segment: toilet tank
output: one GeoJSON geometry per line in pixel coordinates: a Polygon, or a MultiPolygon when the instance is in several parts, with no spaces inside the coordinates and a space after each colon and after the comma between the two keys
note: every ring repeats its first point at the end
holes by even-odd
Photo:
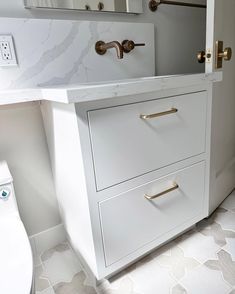
{"type": "Polygon", "coordinates": [[[0,219],[5,218],[3,217],[19,216],[19,214],[15,196],[13,184],[13,179],[8,167],[6,161],[0,161],[0,219]]]}

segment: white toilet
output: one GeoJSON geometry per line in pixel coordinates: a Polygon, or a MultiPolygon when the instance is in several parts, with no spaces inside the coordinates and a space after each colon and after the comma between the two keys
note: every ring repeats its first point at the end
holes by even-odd
{"type": "Polygon", "coordinates": [[[33,273],[33,265],[32,254],[29,240],[19,214],[14,192],[13,184],[13,180],[8,168],[7,163],[4,161],[0,163],[0,293],[9,294],[28,294],[33,293],[32,287],[33,273]]]}

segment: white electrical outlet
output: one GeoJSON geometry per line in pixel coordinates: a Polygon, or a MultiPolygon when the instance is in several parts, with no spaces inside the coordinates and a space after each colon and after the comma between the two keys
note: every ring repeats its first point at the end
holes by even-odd
{"type": "Polygon", "coordinates": [[[10,35],[0,35],[0,67],[3,66],[15,66],[18,64],[17,62],[15,50],[14,46],[13,37],[10,35]]]}

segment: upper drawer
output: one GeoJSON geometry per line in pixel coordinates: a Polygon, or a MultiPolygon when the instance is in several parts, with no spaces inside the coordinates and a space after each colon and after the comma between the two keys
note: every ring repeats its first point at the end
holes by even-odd
{"type": "Polygon", "coordinates": [[[88,115],[96,181],[98,191],[114,185],[179,161],[184,159],[205,152],[207,100],[207,93],[204,91],[179,96],[120,106],[97,110],[89,111],[88,115]],[[140,115],[163,113],[164,115],[147,119],[140,118],[140,115]],[[177,112],[172,113],[165,112],[172,109],[173,108],[177,109],[177,112]]]}

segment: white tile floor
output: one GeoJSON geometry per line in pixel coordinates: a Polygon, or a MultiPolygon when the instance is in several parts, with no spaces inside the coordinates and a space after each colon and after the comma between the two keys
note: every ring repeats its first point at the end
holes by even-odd
{"type": "Polygon", "coordinates": [[[143,259],[109,280],[105,280],[99,287],[95,289],[68,243],[63,243],[43,253],[40,258],[40,264],[36,266],[35,270],[36,278],[36,293],[39,294],[154,294],[235,294],[235,192],[233,192],[224,202],[210,218],[202,221],[192,230],[166,245],[158,249],[143,259]]]}

